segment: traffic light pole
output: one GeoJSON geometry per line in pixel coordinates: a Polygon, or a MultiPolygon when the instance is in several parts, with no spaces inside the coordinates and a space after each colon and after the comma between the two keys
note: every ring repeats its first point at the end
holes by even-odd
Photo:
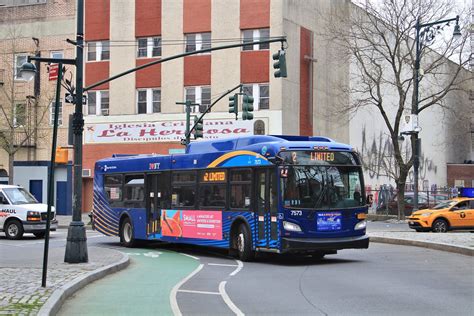
{"type": "Polygon", "coordinates": [[[189,100],[184,101],[186,102],[176,102],[177,105],[185,105],[186,107],[186,125],[185,138],[181,140],[181,142],[184,146],[185,145],[189,144],[190,140],[190,135],[192,131],[191,129],[190,131],[190,122],[191,106],[195,106],[200,104],[194,103],[193,103],[189,100]]]}
{"type": "MultiPolygon", "coordinates": [[[[186,146],[190,143],[190,136],[193,131],[206,114],[209,113],[213,106],[226,96],[235,90],[242,87],[242,84],[240,84],[227,91],[223,94],[210,105],[201,115],[196,121],[192,127],[190,129],[190,107],[187,106],[186,111],[186,129],[185,138],[181,140],[181,143],[186,146]],[[189,111],[188,113],[188,109],[189,107],[189,111]]],[[[185,104],[187,103],[180,102],[176,102],[176,104],[185,104]]]]}

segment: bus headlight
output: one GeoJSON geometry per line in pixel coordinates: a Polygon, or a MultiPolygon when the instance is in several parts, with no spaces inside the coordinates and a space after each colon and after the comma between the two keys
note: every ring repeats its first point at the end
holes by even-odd
{"type": "Polygon", "coordinates": [[[299,225],[297,225],[297,224],[285,221],[283,221],[283,228],[287,231],[300,232],[302,231],[299,225]]]}
{"type": "Polygon", "coordinates": [[[365,229],[367,225],[367,224],[366,220],[364,220],[359,222],[355,225],[354,230],[358,230],[365,229]]]}

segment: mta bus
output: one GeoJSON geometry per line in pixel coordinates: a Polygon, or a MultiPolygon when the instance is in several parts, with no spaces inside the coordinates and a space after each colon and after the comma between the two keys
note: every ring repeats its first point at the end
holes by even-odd
{"type": "Polygon", "coordinates": [[[365,197],[363,175],[360,158],[349,145],[338,143],[326,137],[288,136],[251,136],[194,142],[188,145],[183,154],[117,155],[97,161],[95,167],[93,203],[94,226],[96,230],[106,235],[119,236],[122,244],[127,247],[137,246],[137,242],[154,240],[226,248],[243,261],[251,260],[256,252],[291,253],[302,253],[322,258],[325,254],[335,254],[338,250],[352,248],[368,248],[369,239],[366,233],[366,216],[368,209],[365,197]]]}

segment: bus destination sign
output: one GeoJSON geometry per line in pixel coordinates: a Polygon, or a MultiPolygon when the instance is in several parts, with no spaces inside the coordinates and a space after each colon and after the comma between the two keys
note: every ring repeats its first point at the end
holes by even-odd
{"type": "Polygon", "coordinates": [[[226,175],[225,171],[214,171],[212,172],[204,172],[203,174],[202,181],[205,182],[225,182],[226,180],[226,175]]]}

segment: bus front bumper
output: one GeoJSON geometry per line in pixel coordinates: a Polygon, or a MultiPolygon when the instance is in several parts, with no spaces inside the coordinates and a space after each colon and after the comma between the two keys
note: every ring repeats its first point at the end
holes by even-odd
{"type": "Polygon", "coordinates": [[[330,250],[353,249],[365,249],[369,247],[369,236],[365,235],[361,236],[350,237],[336,238],[282,238],[281,244],[283,253],[290,252],[301,252],[323,250],[330,250]]]}

